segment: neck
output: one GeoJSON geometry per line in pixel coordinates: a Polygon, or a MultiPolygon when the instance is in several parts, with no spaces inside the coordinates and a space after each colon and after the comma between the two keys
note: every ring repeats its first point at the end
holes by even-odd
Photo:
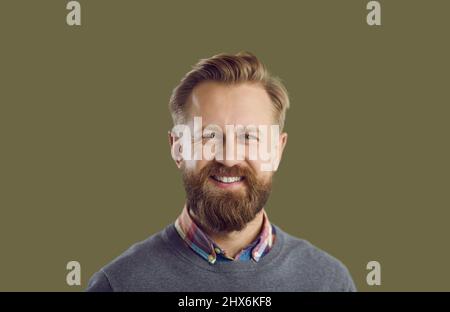
{"type": "Polygon", "coordinates": [[[264,218],[264,210],[261,210],[255,217],[252,221],[251,221],[240,231],[222,232],[218,233],[209,231],[204,231],[221,249],[225,250],[227,256],[234,258],[239,252],[255,240],[258,236],[261,230],[263,224],[264,218]]]}

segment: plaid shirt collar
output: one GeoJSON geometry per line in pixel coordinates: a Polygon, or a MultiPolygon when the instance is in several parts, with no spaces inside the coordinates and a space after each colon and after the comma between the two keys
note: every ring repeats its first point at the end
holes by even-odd
{"type": "Polygon", "coordinates": [[[180,236],[188,245],[192,249],[211,264],[216,262],[218,254],[230,260],[239,260],[241,255],[251,247],[251,258],[257,262],[266,254],[270,251],[275,239],[275,234],[265,211],[263,209],[263,225],[259,235],[254,242],[242,250],[233,258],[227,256],[225,251],[220,248],[206,233],[199,228],[190,215],[187,206],[185,205],[181,213],[175,222],[175,227],[180,236]]]}

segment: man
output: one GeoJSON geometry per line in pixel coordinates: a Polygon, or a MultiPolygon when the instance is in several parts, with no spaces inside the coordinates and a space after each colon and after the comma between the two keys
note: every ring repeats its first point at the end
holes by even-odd
{"type": "Polygon", "coordinates": [[[235,55],[221,54],[200,61],[181,81],[172,94],[169,106],[175,126],[169,137],[172,155],[181,173],[186,193],[186,202],[179,217],[162,231],[135,245],[94,275],[89,282],[88,291],[353,291],[355,287],[347,268],[336,259],[305,241],[291,236],[269,221],[265,206],[271,190],[272,178],[279,165],[288,135],[282,131],[289,100],[286,89],[278,79],[271,76],[260,61],[251,53],[239,53],[235,55]]]}

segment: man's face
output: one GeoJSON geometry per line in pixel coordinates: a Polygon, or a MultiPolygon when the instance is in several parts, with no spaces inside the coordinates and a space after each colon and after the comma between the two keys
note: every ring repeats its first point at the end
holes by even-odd
{"type": "MultiPolygon", "coordinates": [[[[186,104],[188,109],[188,124],[194,137],[198,138],[192,140],[192,151],[198,144],[202,146],[213,143],[215,139],[223,141],[222,156],[214,159],[207,159],[203,156],[201,160],[189,159],[182,159],[177,161],[177,165],[182,171],[183,180],[187,195],[187,205],[197,222],[205,229],[212,232],[226,232],[242,230],[256,215],[264,206],[269,196],[271,190],[273,171],[262,171],[262,164],[269,162],[258,157],[250,157],[250,145],[257,146],[264,141],[261,132],[249,130],[245,131],[226,131],[226,126],[266,126],[269,130],[265,135],[269,146],[274,137],[270,138],[270,126],[275,123],[273,104],[263,87],[257,84],[244,83],[231,85],[214,82],[203,82],[194,88],[186,104]],[[195,134],[194,117],[201,117],[203,132],[195,134]],[[228,155],[227,148],[231,151],[228,155]]],[[[275,159],[270,160],[278,166],[287,138],[287,133],[277,133],[279,144],[274,155],[275,159]]],[[[171,137],[171,142],[173,150],[179,148],[178,142],[171,137]]]]}

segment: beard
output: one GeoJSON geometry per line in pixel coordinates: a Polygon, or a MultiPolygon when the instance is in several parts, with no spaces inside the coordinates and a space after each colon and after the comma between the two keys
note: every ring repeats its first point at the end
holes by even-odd
{"type": "Polygon", "coordinates": [[[183,167],[183,181],[187,197],[187,207],[194,215],[194,219],[203,230],[214,233],[221,233],[235,231],[240,231],[245,228],[246,224],[253,220],[260,211],[262,210],[268,199],[272,188],[272,175],[266,181],[257,178],[255,171],[250,168],[237,166],[227,167],[213,161],[209,163],[197,173],[192,172],[183,167]],[[211,180],[213,176],[238,176],[243,178],[241,187],[232,190],[218,187],[211,180]]]}

